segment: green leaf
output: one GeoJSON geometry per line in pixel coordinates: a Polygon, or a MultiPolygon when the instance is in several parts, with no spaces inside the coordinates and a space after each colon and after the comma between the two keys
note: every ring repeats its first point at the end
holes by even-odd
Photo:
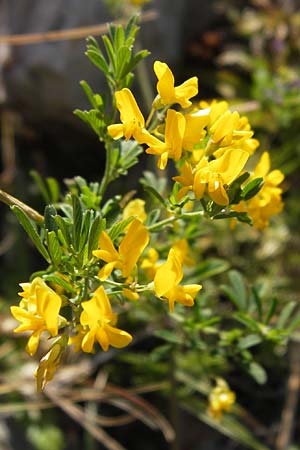
{"type": "Polygon", "coordinates": [[[268,324],[276,310],[278,302],[277,297],[276,299],[275,297],[271,299],[271,303],[267,312],[266,317],[264,321],[267,325],[268,324]]]}
{"type": "Polygon", "coordinates": [[[37,249],[49,264],[50,260],[48,252],[36,230],[35,223],[30,220],[23,210],[18,207],[19,206],[13,205],[15,206],[10,207],[17,217],[20,223],[29,236],[36,247],[37,249]]]}
{"type": "Polygon", "coordinates": [[[116,68],[115,53],[114,49],[107,35],[103,35],[102,37],[105,47],[108,57],[110,61],[113,72],[114,73],[116,72],[116,68]]]}
{"type": "Polygon", "coordinates": [[[246,286],[244,280],[242,276],[238,271],[234,270],[230,270],[228,274],[229,279],[232,287],[236,295],[239,299],[240,309],[245,310],[247,309],[247,291],[246,286]]]}
{"type": "Polygon", "coordinates": [[[257,313],[258,311],[259,320],[262,320],[263,315],[262,304],[258,291],[258,290],[254,285],[251,289],[251,292],[249,301],[250,303],[255,305],[256,307],[257,313]]]}
{"type": "Polygon", "coordinates": [[[292,301],[285,305],[280,314],[276,324],[276,328],[284,329],[295,308],[296,304],[296,302],[294,301],[292,301]]]}
{"type": "Polygon", "coordinates": [[[252,223],[251,218],[249,218],[248,214],[245,212],[241,212],[229,211],[231,212],[223,213],[219,213],[213,216],[213,219],[228,219],[235,218],[239,221],[243,223],[253,224],[252,223]]]}
{"type": "Polygon", "coordinates": [[[125,229],[134,219],[134,217],[132,216],[124,220],[117,223],[112,226],[109,232],[109,235],[112,241],[114,241],[125,229]]]}
{"type": "Polygon", "coordinates": [[[92,212],[89,210],[88,210],[84,212],[82,219],[82,225],[80,233],[79,248],[79,253],[82,252],[83,249],[87,242],[88,237],[91,223],[92,216],[92,212]]]}
{"type": "Polygon", "coordinates": [[[248,183],[243,189],[242,192],[241,197],[245,200],[251,199],[253,197],[260,191],[264,183],[264,179],[260,177],[261,178],[256,178],[248,183]]]}
{"type": "Polygon", "coordinates": [[[92,63],[102,71],[105,75],[107,74],[109,70],[108,65],[104,57],[101,53],[99,49],[98,51],[95,49],[88,49],[86,52],[86,54],[92,63]]]}
{"type": "Polygon", "coordinates": [[[255,380],[258,384],[264,384],[267,380],[267,375],[265,370],[261,365],[254,361],[252,361],[249,366],[248,371],[248,372],[255,380]]]}
{"type": "Polygon", "coordinates": [[[144,184],[143,187],[146,192],[147,192],[156,199],[165,207],[166,207],[166,201],[154,187],[144,184]]]}
{"type": "Polygon", "coordinates": [[[92,256],[92,251],[98,248],[99,238],[100,234],[103,230],[105,228],[106,220],[102,219],[98,216],[97,216],[91,226],[91,227],[88,240],[88,258],[89,260],[92,256]]]}
{"type": "Polygon", "coordinates": [[[49,231],[51,232],[47,232],[46,236],[47,240],[48,248],[49,253],[54,266],[58,267],[61,261],[62,255],[62,250],[59,242],[55,232],[53,231],[49,231]]]}
{"type": "Polygon", "coordinates": [[[54,178],[53,177],[49,177],[45,179],[47,180],[46,181],[49,193],[50,198],[50,202],[55,203],[59,200],[60,194],[60,189],[58,181],[54,178]]]}
{"type": "Polygon", "coordinates": [[[241,312],[236,312],[233,317],[238,321],[244,325],[249,329],[255,333],[260,333],[260,328],[259,323],[256,322],[255,319],[254,319],[248,315],[241,312]]]}
{"type": "Polygon", "coordinates": [[[98,94],[94,94],[94,93],[91,88],[86,81],[82,80],[80,83],[90,103],[96,111],[97,109],[102,111],[104,107],[102,97],[98,94]]]}
{"type": "Polygon", "coordinates": [[[127,67],[131,57],[131,52],[129,48],[124,46],[120,48],[119,47],[116,57],[117,64],[116,73],[116,78],[118,79],[122,79],[127,73],[127,67]]]}
{"type": "Polygon", "coordinates": [[[82,219],[83,213],[81,204],[79,199],[76,195],[72,195],[73,218],[73,227],[72,231],[73,243],[75,250],[79,251],[79,245],[81,237],[82,219]]]}
{"type": "Polygon", "coordinates": [[[104,128],[106,128],[106,125],[103,119],[100,115],[98,111],[94,109],[92,109],[88,111],[84,111],[77,109],[75,111],[74,109],[74,114],[89,125],[98,136],[101,137],[103,133],[104,128]]]}
{"type": "Polygon", "coordinates": [[[138,163],[138,158],[136,157],[142,153],[143,153],[143,148],[135,141],[132,140],[124,141],[125,140],[121,141],[121,153],[120,157],[118,161],[118,172],[124,175],[126,175],[129,168],[138,163]]]}
{"type": "Polygon", "coordinates": [[[58,232],[58,236],[64,239],[60,239],[63,240],[65,245],[70,249],[72,244],[71,237],[71,228],[72,226],[70,222],[66,219],[65,219],[58,215],[57,214],[54,218],[59,228],[58,232]]]}
{"type": "Polygon", "coordinates": [[[260,335],[256,334],[249,334],[249,335],[244,337],[239,340],[238,345],[239,349],[244,350],[259,344],[262,342],[262,338],[260,335]]]}

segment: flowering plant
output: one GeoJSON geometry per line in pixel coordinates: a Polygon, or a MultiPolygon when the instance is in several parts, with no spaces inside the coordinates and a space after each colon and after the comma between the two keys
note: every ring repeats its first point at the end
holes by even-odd
{"type": "MultiPolygon", "coordinates": [[[[198,96],[198,78],[193,77],[180,84],[176,83],[173,73],[166,63],[155,60],[154,71],[157,78],[157,94],[147,117],[142,112],[130,88],[136,66],[149,54],[145,50],[134,52],[134,41],[138,28],[134,17],[126,26],[110,25],[103,39],[104,51],[93,37],[88,38],[87,57],[105,75],[110,95],[96,94],[86,82],[80,82],[91,105],[90,111],[75,110],[75,114],[91,127],[104,145],[106,164],[101,180],[89,183],[79,175],[67,183],[68,191],[61,195],[57,182],[50,177],[45,181],[34,174],[47,202],[43,215],[2,191],[1,198],[9,205],[47,263],[46,268],[32,275],[31,282],[21,283],[20,304],[11,308],[12,315],[20,323],[15,332],[30,332],[26,350],[32,356],[37,353],[41,338],[50,337],[47,351],[41,358],[35,374],[39,392],[53,378],[65,354],[70,351],[92,353],[99,350],[108,351],[111,347],[122,349],[135,342],[135,334],[125,319],[132,314],[131,319],[146,325],[149,332],[165,342],[155,357],[163,359],[169,351],[177,360],[176,380],[185,383],[191,383],[184,370],[189,358],[194,358],[199,351],[219,355],[224,363],[227,357],[241,362],[244,368],[259,382],[266,380],[264,370],[255,360],[250,349],[266,340],[275,345],[282,343],[299,321],[288,322],[292,309],[281,318],[280,324],[271,321],[276,309],[272,301],[263,305],[262,295],[257,287],[247,285],[243,277],[235,270],[229,272],[230,285],[222,285],[223,293],[233,306],[230,312],[222,310],[214,300],[211,305],[202,285],[204,280],[229,268],[229,262],[213,259],[203,260],[202,238],[211,233],[213,223],[226,222],[232,233],[239,222],[243,227],[252,225],[261,230],[268,226],[271,217],[283,208],[281,183],[284,177],[279,170],[270,170],[270,159],[266,151],[255,164],[254,153],[259,146],[247,118],[230,109],[225,101],[199,101],[198,96]],[[145,193],[138,196],[132,191],[110,196],[110,186],[140,162],[141,154],[151,170],[145,171],[140,181],[145,193]]],[[[235,395],[224,380],[212,370],[204,378],[211,384],[199,391],[209,397],[208,417],[219,418],[234,405],[235,395]]],[[[195,367],[191,372],[197,377],[200,371],[195,367]]]]}

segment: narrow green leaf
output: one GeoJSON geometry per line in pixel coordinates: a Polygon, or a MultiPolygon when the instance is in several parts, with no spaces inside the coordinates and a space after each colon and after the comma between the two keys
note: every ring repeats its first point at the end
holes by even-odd
{"type": "Polygon", "coordinates": [[[247,291],[246,286],[244,280],[242,276],[238,271],[234,270],[230,270],[228,274],[229,279],[232,286],[236,294],[239,298],[239,302],[241,306],[241,309],[246,310],[247,308],[247,291]]]}
{"type": "Polygon", "coordinates": [[[116,69],[115,53],[112,45],[107,35],[103,35],[103,37],[102,37],[105,47],[110,63],[114,73],[115,73],[116,69]]]}
{"type": "Polygon", "coordinates": [[[51,203],[56,203],[59,199],[60,193],[60,189],[58,181],[54,178],[53,177],[50,177],[46,178],[46,181],[49,193],[51,203]]]}
{"type": "Polygon", "coordinates": [[[156,189],[151,186],[144,184],[143,186],[145,191],[147,192],[155,198],[164,206],[166,206],[166,201],[160,194],[156,189]]]}
{"type": "Polygon", "coordinates": [[[114,38],[113,36],[114,48],[118,51],[124,44],[125,36],[123,27],[121,26],[116,26],[115,29],[114,38]]]}
{"type": "Polygon", "coordinates": [[[103,101],[102,97],[98,94],[94,94],[94,93],[91,88],[86,81],[82,80],[80,83],[90,103],[93,107],[93,108],[97,110],[98,109],[102,110],[103,108],[103,101]]]}
{"type": "Polygon", "coordinates": [[[88,210],[84,212],[83,217],[81,231],[80,235],[79,248],[79,252],[81,252],[86,244],[87,242],[92,217],[91,210],[88,210]]]}
{"type": "Polygon", "coordinates": [[[256,334],[249,334],[249,335],[244,337],[239,340],[238,345],[239,349],[243,350],[246,349],[250,348],[261,343],[262,342],[262,338],[260,335],[256,334]]]}
{"type": "Polygon", "coordinates": [[[243,189],[242,192],[241,197],[245,200],[247,200],[255,196],[261,189],[264,183],[264,179],[260,177],[261,178],[256,178],[248,183],[243,189]]]}
{"type": "Polygon", "coordinates": [[[267,325],[268,324],[276,310],[278,302],[277,298],[272,298],[271,301],[271,303],[266,315],[266,317],[264,321],[267,325]]]}
{"type": "Polygon", "coordinates": [[[260,333],[260,328],[258,323],[253,318],[248,315],[241,312],[238,312],[234,314],[234,318],[238,321],[244,325],[249,329],[255,333],[260,333]]]}
{"type": "Polygon", "coordinates": [[[276,328],[284,329],[295,308],[296,304],[296,302],[294,301],[292,301],[285,305],[280,314],[276,324],[276,328]]]}
{"type": "Polygon", "coordinates": [[[11,207],[11,208],[17,217],[20,223],[29,236],[36,247],[37,249],[48,263],[50,262],[49,254],[48,253],[46,248],[42,242],[39,235],[38,234],[35,225],[20,208],[15,205],[11,207]]]}
{"type": "Polygon", "coordinates": [[[51,231],[46,234],[46,235],[49,253],[54,266],[58,267],[61,261],[62,255],[62,250],[55,232],[51,231]]]}
{"type": "Polygon", "coordinates": [[[88,258],[89,260],[92,256],[92,251],[98,248],[99,238],[100,234],[103,230],[105,227],[106,220],[102,219],[98,216],[97,216],[93,223],[92,223],[88,239],[88,258]]]}
{"type": "Polygon", "coordinates": [[[262,304],[257,288],[254,285],[251,289],[250,302],[256,306],[256,309],[258,313],[259,320],[262,320],[263,315],[262,304]]]}
{"type": "Polygon", "coordinates": [[[117,223],[112,226],[109,232],[109,235],[112,241],[114,241],[125,229],[134,219],[134,217],[132,216],[124,220],[117,223]]]}
{"type": "Polygon", "coordinates": [[[73,218],[73,227],[72,231],[73,243],[75,249],[78,250],[81,237],[82,219],[83,212],[79,198],[75,195],[72,195],[73,218]]]}
{"type": "Polygon", "coordinates": [[[58,236],[60,233],[65,242],[65,243],[70,250],[72,242],[71,239],[71,228],[72,226],[70,222],[58,215],[57,214],[54,218],[59,228],[58,232],[58,236]]]}
{"type": "Polygon", "coordinates": [[[107,74],[109,70],[107,63],[104,57],[100,52],[100,50],[98,51],[94,49],[88,49],[86,52],[86,54],[92,63],[97,67],[105,74],[107,74]]]}
{"type": "Polygon", "coordinates": [[[264,384],[267,380],[267,375],[265,370],[261,365],[254,361],[252,361],[249,366],[248,370],[249,374],[253,377],[258,384],[264,384]]]}
{"type": "Polygon", "coordinates": [[[123,46],[124,47],[119,48],[116,56],[116,78],[119,79],[123,78],[127,73],[127,66],[130,60],[131,56],[131,52],[127,47],[123,46]]]}

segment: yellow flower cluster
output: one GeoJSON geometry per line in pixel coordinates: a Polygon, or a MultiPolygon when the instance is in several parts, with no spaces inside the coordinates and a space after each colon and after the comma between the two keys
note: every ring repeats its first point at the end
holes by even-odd
{"type": "MultiPolygon", "coordinates": [[[[117,314],[113,312],[110,300],[103,283],[114,283],[114,278],[122,279],[123,295],[131,300],[139,298],[138,290],[137,263],[149,242],[149,233],[145,225],[138,218],[134,218],[126,230],[117,248],[106,231],[102,232],[99,239],[99,249],[93,251],[93,255],[100,262],[101,268],[98,274],[99,285],[90,298],[81,302],[79,310],[80,314],[74,330],[74,322],[69,322],[61,314],[61,310],[64,305],[64,297],[60,289],[60,295],[48,286],[42,278],[37,277],[30,283],[21,283],[23,291],[19,294],[22,298],[18,306],[12,306],[11,311],[14,318],[21,323],[14,331],[17,333],[27,331],[31,332],[26,349],[30,355],[34,355],[37,350],[42,332],[51,337],[56,338],[47,354],[42,358],[36,373],[38,391],[42,390],[47,382],[52,379],[67,345],[74,345],[74,351],[93,352],[95,343],[99,344],[105,352],[111,347],[122,348],[128,345],[132,340],[132,336],[127,332],[116,327],[117,321],[117,314]],[[58,336],[60,330],[64,331],[62,335],[58,336]],[[109,279],[113,274],[113,279],[109,279]]],[[[167,261],[159,263],[155,256],[150,256],[157,264],[154,270],[154,264],[146,263],[146,257],[140,265],[150,276],[150,283],[145,287],[154,293],[159,299],[168,301],[170,312],[174,311],[174,305],[176,301],[186,306],[192,306],[196,295],[202,286],[197,284],[189,285],[179,285],[183,277],[182,264],[193,264],[193,260],[188,256],[189,249],[184,239],[174,243],[174,247],[170,249],[167,261]]],[[[127,205],[133,216],[135,211],[144,216],[143,204],[138,198],[127,205]]],[[[154,251],[150,247],[148,254],[154,251]]]]}
{"type": "MultiPolygon", "coordinates": [[[[169,158],[174,161],[180,174],[172,178],[179,184],[178,201],[190,193],[196,201],[206,198],[221,206],[227,206],[231,203],[228,194],[231,185],[244,171],[249,158],[257,149],[259,142],[255,139],[247,118],[242,116],[236,111],[231,112],[226,101],[201,102],[195,106],[190,99],[198,94],[198,81],[196,77],[191,78],[177,87],[171,69],[164,63],[157,60],[154,64],[154,71],[158,79],[157,86],[157,95],[153,102],[151,113],[146,121],[131,91],[126,88],[115,93],[117,107],[120,112],[121,123],[108,126],[108,133],[114,139],[134,139],[140,144],[146,145],[146,153],[158,156],[157,167],[163,171],[167,166],[169,158]],[[154,118],[156,110],[165,114],[165,123],[157,123],[154,118]],[[171,107],[176,104],[181,107],[181,112],[171,107]]],[[[253,173],[253,178],[263,177],[266,186],[248,203],[243,202],[232,209],[236,211],[248,212],[255,227],[262,228],[268,224],[269,217],[282,211],[281,190],[278,186],[284,178],[280,171],[274,171],[267,175],[269,168],[269,160],[266,152],[261,162],[253,173]]]]}

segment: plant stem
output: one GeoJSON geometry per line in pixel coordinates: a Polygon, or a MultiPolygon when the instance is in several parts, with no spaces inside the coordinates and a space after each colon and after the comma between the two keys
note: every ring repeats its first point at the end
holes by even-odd
{"type": "Polygon", "coordinates": [[[176,216],[170,216],[169,218],[165,219],[155,223],[156,224],[151,225],[148,227],[148,231],[154,231],[158,230],[163,226],[171,223],[178,219],[177,218],[176,216]]]}
{"type": "Polygon", "coordinates": [[[4,202],[6,204],[11,207],[13,206],[17,206],[18,207],[32,219],[36,222],[40,224],[44,222],[44,217],[35,210],[16,198],[12,196],[4,191],[0,189],[0,201],[4,202]]]}
{"type": "Polygon", "coordinates": [[[101,202],[107,187],[111,180],[111,174],[112,164],[111,155],[112,151],[111,146],[111,142],[106,142],[105,144],[106,154],[105,168],[104,172],[99,189],[97,194],[100,196],[101,202]]]}

